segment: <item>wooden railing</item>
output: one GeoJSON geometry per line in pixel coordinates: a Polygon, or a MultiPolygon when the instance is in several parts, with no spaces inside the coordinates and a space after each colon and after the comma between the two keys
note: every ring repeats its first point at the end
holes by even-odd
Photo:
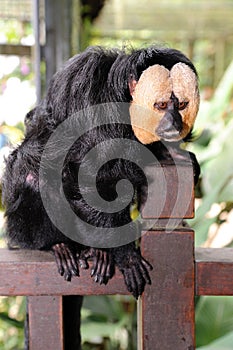
{"type": "MultiPolygon", "coordinates": [[[[186,210],[185,217],[191,217],[193,213],[193,194],[190,198],[190,188],[193,193],[192,184],[187,181],[186,173],[190,168],[182,166],[182,184],[177,185],[177,169],[173,166],[169,166],[163,169],[168,186],[168,192],[163,213],[152,229],[144,231],[141,240],[141,248],[143,256],[154,266],[151,272],[152,286],[146,286],[145,291],[138,302],[138,349],[149,350],[195,350],[195,324],[194,295],[233,295],[233,249],[229,248],[217,249],[194,248],[194,232],[188,227],[182,225],[178,213],[186,210]],[[183,192],[182,199],[174,212],[174,206],[181,187],[183,192]]],[[[121,274],[117,271],[113,279],[105,286],[94,283],[89,275],[89,270],[82,270],[80,278],[75,278],[70,282],[66,282],[57,274],[57,268],[51,253],[47,252],[0,249],[0,294],[9,296],[24,295],[28,297],[28,337],[30,350],[70,350],[79,349],[79,304],[83,295],[128,294],[121,274]]],[[[159,196],[159,182],[154,189],[153,197],[148,210],[143,213],[144,218],[151,218],[159,196]]]]}

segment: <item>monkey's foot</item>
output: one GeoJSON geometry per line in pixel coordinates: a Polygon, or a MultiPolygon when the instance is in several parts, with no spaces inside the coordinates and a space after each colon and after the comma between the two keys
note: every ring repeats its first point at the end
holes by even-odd
{"type": "Polygon", "coordinates": [[[141,256],[140,249],[134,248],[124,252],[126,254],[122,255],[120,262],[117,258],[117,265],[122,273],[123,274],[125,283],[128,290],[136,299],[143,293],[146,284],[151,284],[151,278],[150,280],[149,270],[152,270],[152,266],[141,256]]]}
{"type": "Polygon", "coordinates": [[[73,275],[74,276],[79,276],[79,271],[77,259],[76,254],[76,252],[72,251],[68,245],[64,243],[59,243],[52,246],[52,250],[54,254],[56,263],[58,268],[58,271],[61,276],[64,276],[65,281],[71,281],[73,275]]]}
{"type": "Polygon", "coordinates": [[[81,268],[83,264],[84,265],[86,269],[88,267],[87,263],[87,259],[91,259],[93,261],[93,265],[91,269],[91,275],[93,278],[95,282],[102,284],[107,284],[109,280],[114,274],[115,270],[115,266],[111,251],[109,250],[100,249],[94,248],[90,248],[86,250],[81,252],[79,260],[81,264],[81,268]]]}

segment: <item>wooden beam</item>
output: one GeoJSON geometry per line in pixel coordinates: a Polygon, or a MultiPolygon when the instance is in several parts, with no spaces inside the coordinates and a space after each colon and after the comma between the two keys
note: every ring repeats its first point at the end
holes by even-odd
{"type": "Polygon", "coordinates": [[[29,350],[37,350],[48,349],[48,344],[50,349],[62,350],[64,349],[63,328],[63,311],[62,296],[33,296],[28,298],[28,321],[29,333],[29,350]]]}
{"type": "Polygon", "coordinates": [[[9,55],[26,56],[31,56],[32,48],[34,47],[30,46],[23,45],[5,44],[0,44],[0,54],[3,55],[9,55]]]}
{"type": "Polygon", "coordinates": [[[149,219],[158,218],[161,219],[172,219],[177,218],[181,219],[188,218],[193,218],[194,214],[194,198],[193,175],[193,170],[192,166],[184,164],[168,165],[162,163],[162,165],[154,164],[145,167],[144,172],[151,183],[149,185],[149,192],[145,207],[142,210],[142,219],[149,219]]]}
{"type": "MultiPolygon", "coordinates": [[[[0,295],[32,295],[36,296],[41,295],[86,295],[113,294],[117,293],[122,294],[129,294],[125,287],[122,275],[117,270],[115,277],[109,281],[107,286],[95,284],[90,277],[90,270],[81,270],[81,276],[72,279],[72,282],[67,282],[58,274],[56,265],[52,254],[48,252],[33,251],[27,250],[10,250],[2,248],[0,251],[0,295]]],[[[233,274],[233,248],[196,248],[195,253],[195,263],[196,275],[195,279],[196,289],[196,295],[233,295],[233,280],[231,277],[233,274]]],[[[143,236],[142,240],[149,241],[150,237],[154,237],[153,231],[143,236]]],[[[144,255],[150,262],[150,255],[153,254],[155,259],[157,254],[157,250],[149,254],[147,250],[144,255]]],[[[166,250],[170,251],[171,247],[168,245],[166,250]]],[[[164,237],[166,237],[166,233],[163,233],[164,237]]]]}
{"type": "Polygon", "coordinates": [[[45,3],[45,21],[46,37],[46,41],[43,52],[46,64],[46,81],[47,87],[49,83],[51,78],[55,72],[61,68],[65,61],[71,57],[71,49],[72,13],[72,0],[66,0],[68,1],[60,0],[55,1],[53,0],[46,0],[45,3]]]}
{"type": "Polygon", "coordinates": [[[0,295],[32,295],[36,296],[43,295],[81,295],[120,294],[129,294],[126,289],[121,273],[117,271],[116,276],[111,280],[109,282],[107,286],[95,283],[90,276],[90,270],[81,270],[80,275],[82,276],[73,278],[71,282],[67,282],[58,274],[57,269],[53,255],[51,253],[47,252],[24,250],[16,250],[0,249],[0,295]]]}
{"type": "Polygon", "coordinates": [[[233,248],[197,248],[195,253],[196,273],[196,295],[233,295],[233,278],[232,280],[233,272],[233,248]]]}
{"type": "Polygon", "coordinates": [[[138,325],[142,333],[140,337],[141,345],[139,343],[139,349],[148,350],[174,349],[179,350],[195,350],[194,321],[194,234],[192,230],[186,229],[186,231],[175,231],[171,232],[157,231],[148,232],[143,236],[142,247],[142,254],[149,260],[153,267],[151,273],[152,285],[147,287],[141,298],[141,306],[139,310],[139,316],[138,325]]]}

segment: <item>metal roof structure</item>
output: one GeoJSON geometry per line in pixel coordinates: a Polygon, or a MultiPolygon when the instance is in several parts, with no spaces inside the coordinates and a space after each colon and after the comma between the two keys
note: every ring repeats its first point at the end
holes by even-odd
{"type": "Polygon", "coordinates": [[[132,0],[107,0],[103,9],[100,15],[95,22],[96,29],[101,36],[118,36],[131,35],[136,38],[146,38],[156,36],[159,38],[174,38],[178,39],[183,38],[193,39],[202,38],[231,37],[233,40],[233,0],[227,0],[218,1],[210,0],[175,0],[171,1],[165,0],[142,0],[138,1],[132,0]]]}

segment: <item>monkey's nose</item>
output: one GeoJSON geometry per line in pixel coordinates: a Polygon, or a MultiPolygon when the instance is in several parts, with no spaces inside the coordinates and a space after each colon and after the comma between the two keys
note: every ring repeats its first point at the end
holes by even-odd
{"type": "Polygon", "coordinates": [[[182,130],[183,125],[182,124],[182,119],[179,113],[175,111],[171,112],[166,112],[164,116],[160,122],[158,127],[156,130],[156,134],[160,137],[165,140],[173,139],[177,139],[179,137],[182,130]]]}

